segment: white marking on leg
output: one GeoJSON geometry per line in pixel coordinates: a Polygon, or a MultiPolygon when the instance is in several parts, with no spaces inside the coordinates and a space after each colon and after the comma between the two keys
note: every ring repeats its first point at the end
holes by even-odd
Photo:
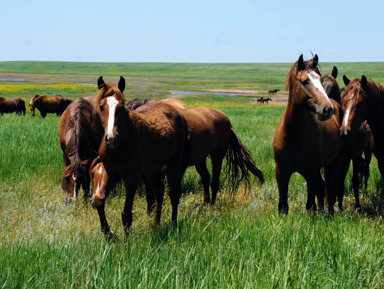
{"type": "Polygon", "coordinates": [[[113,132],[115,117],[116,105],[117,107],[118,102],[115,97],[111,96],[109,97],[107,97],[107,103],[109,107],[109,111],[108,122],[106,133],[107,138],[113,138],[114,136],[113,132]]]}

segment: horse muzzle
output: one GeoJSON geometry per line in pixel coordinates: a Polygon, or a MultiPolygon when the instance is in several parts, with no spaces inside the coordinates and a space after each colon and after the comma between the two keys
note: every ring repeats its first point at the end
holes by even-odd
{"type": "Polygon", "coordinates": [[[119,134],[114,134],[116,135],[110,136],[106,135],[105,138],[105,142],[107,147],[110,148],[115,148],[119,145],[120,141],[120,139],[119,134]]]}
{"type": "Polygon", "coordinates": [[[319,120],[322,121],[329,120],[327,119],[331,118],[334,112],[334,108],[332,104],[330,107],[324,107],[323,110],[317,113],[318,117],[319,120]]]}

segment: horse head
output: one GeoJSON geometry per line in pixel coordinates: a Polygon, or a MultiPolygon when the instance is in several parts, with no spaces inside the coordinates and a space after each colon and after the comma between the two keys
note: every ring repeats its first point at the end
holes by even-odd
{"type": "Polygon", "coordinates": [[[91,202],[92,206],[95,208],[99,207],[104,201],[105,203],[106,193],[106,186],[108,182],[108,175],[100,158],[98,156],[92,163],[90,169],[90,178],[92,183],[93,191],[91,202]]]}
{"type": "Polygon", "coordinates": [[[336,80],[338,74],[338,70],[336,66],[333,66],[332,72],[331,74],[327,74],[322,77],[322,87],[323,85],[325,91],[329,98],[333,99],[339,103],[341,106],[341,91],[339,86],[336,80]]]}
{"type": "Polygon", "coordinates": [[[86,172],[85,168],[89,163],[90,159],[88,159],[76,164],[69,164],[65,169],[62,174],[62,179],[61,181],[62,187],[66,195],[65,200],[67,202],[69,202],[74,201],[77,197],[80,187],[84,180],[86,172]]]}
{"type": "Polygon", "coordinates": [[[125,80],[121,75],[118,85],[112,84],[110,83],[106,84],[101,75],[98,80],[98,86],[99,90],[96,99],[96,108],[98,111],[101,118],[101,121],[105,130],[105,143],[108,148],[115,148],[118,146],[119,142],[118,120],[126,113],[124,106],[124,99],[123,92],[125,88],[125,80]]]}
{"type": "Polygon", "coordinates": [[[29,103],[29,107],[31,111],[33,117],[34,115],[35,117],[35,103],[36,99],[41,95],[35,94],[34,94],[31,99],[29,103]]]}
{"type": "Polygon", "coordinates": [[[318,57],[316,54],[311,60],[303,61],[303,55],[300,55],[299,59],[293,65],[287,77],[286,84],[289,91],[290,97],[294,105],[303,105],[316,114],[319,120],[323,121],[328,119],[334,114],[334,107],[326,93],[321,83],[321,75],[318,66],[318,57]]]}
{"type": "Polygon", "coordinates": [[[369,112],[369,106],[367,97],[374,85],[372,81],[368,80],[364,75],[360,78],[359,77],[352,80],[350,80],[343,74],[343,80],[346,87],[342,95],[342,101],[344,110],[344,114],[342,124],[340,130],[342,135],[348,135],[351,131],[356,129],[360,126],[362,122],[368,118],[369,112]]]}

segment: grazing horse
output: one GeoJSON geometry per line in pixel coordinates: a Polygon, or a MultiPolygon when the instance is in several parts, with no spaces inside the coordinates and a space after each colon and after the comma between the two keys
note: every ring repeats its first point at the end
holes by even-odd
{"type": "MultiPolygon", "coordinates": [[[[370,143],[372,135],[368,125],[364,122],[351,137],[343,139],[343,148],[340,153],[340,165],[337,195],[338,201],[338,208],[343,211],[344,181],[350,165],[350,161],[352,160],[353,166],[353,172],[352,181],[355,199],[355,208],[360,209],[359,192],[359,187],[364,174],[366,183],[369,176],[369,164],[371,160],[372,153],[370,149],[370,143]],[[365,154],[365,161],[362,156],[362,155],[363,151],[365,154]]],[[[322,78],[322,85],[329,98],[333,99],[339,103],[342,107],[341,96],[341,90],[336,80],[338,73],[337,67],[333,66],[331,74],[324,75],[322,78]]]]}
{"type": "Polygon", "coordinates": [[[360,77],[350,80],[344,75],[343,77],[346,87],[342,95],[344,108],[345,111],[341,128],[341,133],[348,136],[358,129],[365,120],[367,121],[372,132],[374,143],[373,153],[377,159],[378,165],[382,178],[384,178],[384,118],[383,114],[384,106],[384,87],[363,75],[360,79],[360,77]]]}
{"type": "Polygon", "coordinates": [[[288,104],[280,119],[275,132],[273,143],[276,179],[279,191],[279,200],[278,209],[280,213],[288,213],[288,186],[291,175],[295,172],[300,173],[305,179],[307,183],[307,197],[306,210],[317,210],[315,196],[317,196],[319,209],[324,209],[324,183],[319,169],[325,168],[325,184],[328,203],[328,211],[332,215],[334,211],[334,205],[336,197],[338,164],[337,159],[342,143],[339,131],[342,114],[340,106],[336,101],[329,99],[320,82],[320,73],[317,67],[318,63],[318,56],[316,55],[310,60],[304,62],[302,54],[297,61],[293,64],[287,77],[286,84],[289,91],[288,104]]]}
{"type": "Polygon", "coordinates": [[[257,99],[257,103],[264,103],[264,99],[265,98],[261,97],[257,99]]]}
{"type": "Polygon", "coordinates": [[[64,165],[65,167],[62,176],[62,187],[66,194],[66,202],[76,199],[80,186],[82,186],[85,197],[89,196],[89,189],[90,185],[89,174],[89,168],[93,159],[96,158],[104,132],[99,115],[94,113],[94,98],[79,98],[70,104],[61,116],[59,122],[59,131],[60,145],[63,152],[64,165]]]}
{"type": "Polygon", "coordinates": [[[266,102],[268,105],[269,101],[272,101],[272,99],[270,98],[264,98],[263,101],[264,104],[266,102]]]}
{"type": "Polygon", "coordinates": [[[270,95],[274,95],[279,91],[281,90],[279,89],[272,89],[274,90],[269,90],[268,93],[270,95]]]}
{"type": "Polygon", "coordinates": [[[59,95],[53,97],[49,97],[35,94],[36,95],[33,95],[30,101],[29,106],[33,117],[34,115],[35,117],[35,107],[39,110],[42,117],[46,117],[47,113],[56,113],[57,115],[61,115],[72,101],[63,97],[59,95]]]}
{"type": "Polygon", "coordinates": [[[0,97],[0,114],[7,113],[11,113],[15,112],[20,115],[22,114],[25,115],[26,109],[24,100],[20,98],[8,98],[0,97]]]}
{"type": "Polygon", "coordinates": [[[123,93],[125,86],[125,80],[121,76],[117,86],[113,84],[106,84],[101,76],[98,80],[99,89],[96,99],[95,110],[100,113],[105,132],[99,150],[99,154],[108,175],[107,191],[104,198],[100,198],[97,194],[92,196],[92,205],[97,209],[100,219],[102,232],[106,235],[112,234],[104,215],[105,199],[117,179],[121,178],[124,182],[126,193],[126,198],[121,220],[127,237],[132,223],[132,211],[134,195],[139,181],[144,175],[155,197],[155,212],[152,226],[160,223],[164,191],[163,173],[166,174],[172,208],[172,222],[177,223],[178,206],[181,190],[181,181],[186,168],[186,163],[184,155],[185,144],[187,137],[187,127],[184,119],[173,106],[162,102],[155,101],[140,107],[136,110],[130,110],[124,107],[124,101],[123,93]]]}

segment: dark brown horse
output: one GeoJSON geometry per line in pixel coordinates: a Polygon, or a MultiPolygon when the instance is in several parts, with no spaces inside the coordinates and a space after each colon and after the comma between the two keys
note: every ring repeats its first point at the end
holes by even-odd
{"type": "Polygon", "coordinates": [[[275,95],[278,91],[279,93],[280,89],[271,89],[273,90],[269,90],[268,93],[270,95],[275,95]]]}
{"type": "Polygon", "coordinates": [[[365,120],[367,121],[371,129],[374,141],[374,145],[373,152],[378,161],[378,165],[382,178],[384,178],[384,117],[383,113],[384,109],[384,87],[363,75],[364,76],[350,80],[345,76],[343,76],[344,82],[346,86],[345,90],[342,95],[345,112],[341,128],[341,132],[345,135],[349,135],[358,129],[365,120]]]}
{"type": "Polygon", "coordinates": [[[72,101],[63,97],[59,95],[53,97],[43,96],[45,95],[40,95],[34,94],[36,95],[33,95],[30,101],[29,106],[33,117],[35,114],[35,109],[39,110],[42,117],[46,117],[47,113],[54,113],[58,115],[61,115],[72,101]]]}
{"type": "Polygon", "coordinates": [[[288,186],[291,175],[295,172],[300,173],[306,180],[308,197],[306,205],[307,210],[317,210],[315,196],[317,196],[319,209],[324,209],[324,183],[319,169],[325,168],[325,183],[329,213],[333,215],[336,196],[338,164],[336,160],[342,145],[342,140],[340,136],[341,110],[340,106],[336,101],[329,99],[320,82],[320,73],[317,67],[318,63],[317,55],[309,61],[304,61],[302,54],[293,65],[287,77],[286,84],[289,91],[288,104],[276,128],[273,144],[276,176],[279,192],[279,201],[278,210],[282,213],[288,213],[288,186]]]}
{"type": "MultiPolygon", "coordinates": [[[[172,222],[177,223],[178,206],[181,190],[181,181],[186,168],[186,162],[184,157],[184,152],[187,135],[187,127],[184,119],[173,106],[162,102],[155,102],[149,103],[135,110],[130,110],[124,107],[124,100],[123,93],[125,86],[125,81],[122,76],[117,86],[113,84],[106,84],[101,76],[98,80],[99,91],[97,95],[95,109],[100,113],[105,132],[99,150],[99,154],[108,175],[107,189],[113,187],[115,181],[119,178],[123,180],[126,191],[126,198],[122,216],[122,220],[125,232],[127,237],[132,221],[132,211],[134,195],[139,181],[144,174],[155,197],[155,214],[152,225],[160,224],[161,213],[164,193],[163,170],[165,170],[172,208],[172,222]]],[[[104,212],[105,200],[94,194],[92,204],[98,210],[103,234],[111,234],[104,212]]],[[[104,196],[108,197],[108,190],[104,196]]]]}
{"type": "Polygon", "coordinates": [[[61,116],[59,123],[59,129],[60,145],[63,152],[64,165],[65,167],[62,176],[62,187],[66,194],[66,201],[75,200],[81,185],[83,189],[85,198],[89,195],[90,180],[89,179],[89,168],[93,159],[97,157],[98,150],[100,146],[101,140],[104,134],[104,129],[98,114],[94,114],[94,98],[79,98],[70,104],[61,116]]]}
{"type": "Polygon", "coordinates": [[[8,98],[0,97],[0,114],[7,113],[11,113],[15,112],[20,115],[22,114],[25,115],[26,109],[24,100],[20,98],[8,98]]]}
{"type": "MultiPolygon", "coordinates": [[[[351,137],[343,139],[343,147],[340,153],[339,160],[340,158],[340,165],[338,187],[337,193],[339,210],[343,210],[344,185],[344,181],[350,165],[350,161],[352,160],[353,166],[353,172],[352,181],[355,199],[355,208],[360,209],[359,192],[359,187],[363,176],[365,176],[365,181],[366,185],[369,175],[369,165],[371,160],[372,154],[370,147],[370,143],[372,135],[368,125],[364,122],[359,128],[351,137]],[[365,152],[365,159],[361,156],[365,152]]],[[[337,67],[333,65],[332,73],[322,76],[322,84],[329,98],[333,99],[341,105],[341,90],[336,80],[338,73],[337,67]]]]}

